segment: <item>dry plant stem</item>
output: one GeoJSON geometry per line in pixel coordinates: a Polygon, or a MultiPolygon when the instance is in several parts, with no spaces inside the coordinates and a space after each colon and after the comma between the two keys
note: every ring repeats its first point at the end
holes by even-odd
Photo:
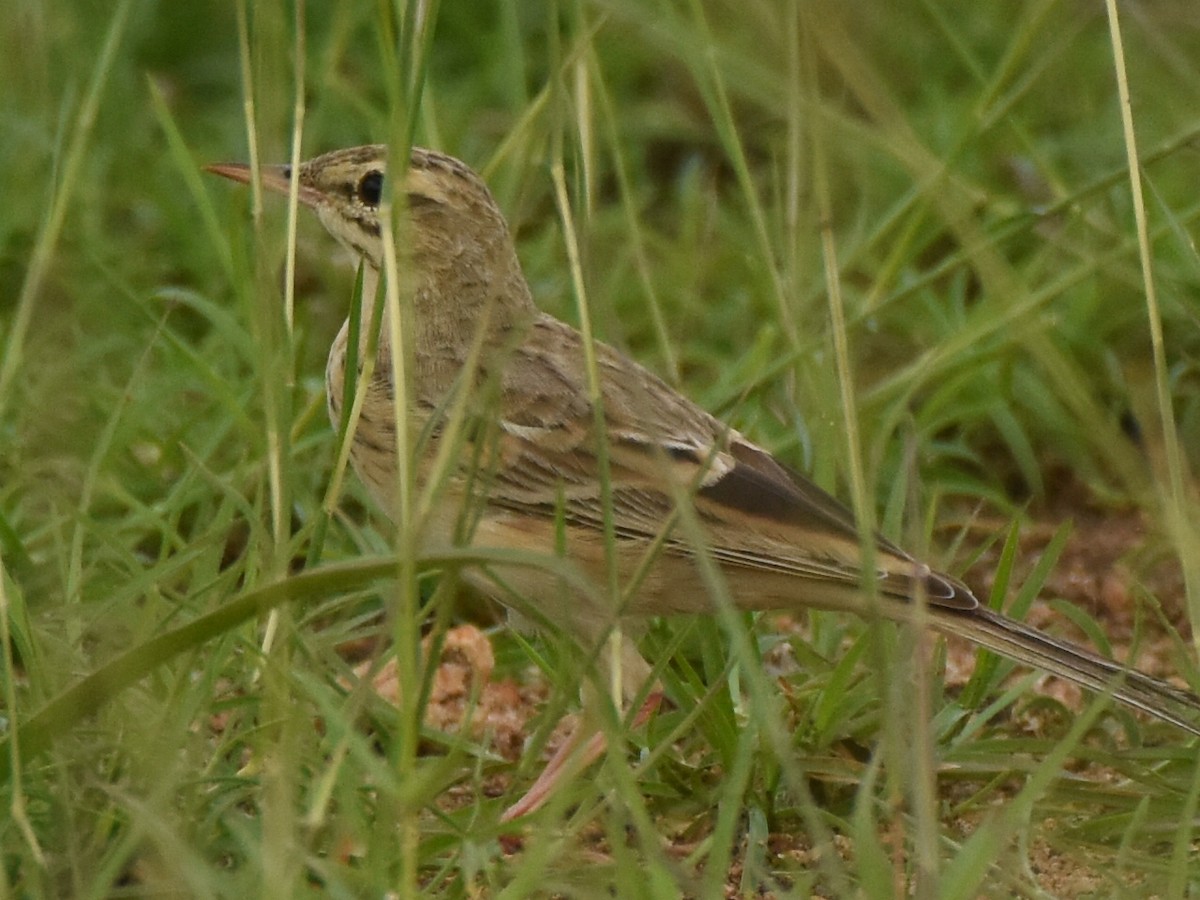
{"type": "MultiPolygon", "coordinates": [[[[375,144],[327,153],[298,166],[263,167],[258,173],[263,186],[314,210],[326,229],[377,275],[386,257],[403,259],[412,303],[405,308],[407,431],[399,435],[395,365],[386,310],[376,346],[367,332],[359,335],[359,357],[374,352],[349,453],[352,465],[384,512],[398,510],[398,447],[408,441],[423,508],[405,538],[416,553],[454,547],[499,548],[563,556],[599,589],[585,593],[566,589],[560,573],[529,565],[466,567],[463,578],[571,637],[590,655],[620,625],[618,652],[596,654],[606,685],[619,667],[624,704],[634,703],[652,672],[633,639],[641,617],[720,611],[701,569],[719,563],[734,603],[743,610],[825,608],[931,627],[1105,694],[1199,735],[1200,698],[982,606],[965,584],[920,562],[886,539],[860,530],[847,507],[629,359],[535,308],[505,219],[479,176],[461,162],[436,151],[414,148],[399,188],[407,206],[403,253],[388,245],[379,207],[385,192],[387,148],[375,144]],[[609,585],[615,564],[618,586],[609,585]]],[[[349,328],[344,326],[328,355],[327,390],[331,418],[340,422],[349,328]]],[[[567,767],[561,766],[537,781],[538,797],[517,804],[506,819],[532,810],[550,794],[567,767]]],[[[220,164],[208,170],[239,182],[251,182],[252,170],[243,164],[220,164]]]]}
{"type": "MultiPolygon", "coordinates": [[[[1195,547],[1200,533],[1193,518],[1188,513],[1189,501],[1184,478],[1185,465],[1177,430],[1169,383],[1171,378],[1166,355],[1162,317],[1155,284],[1148,224],[1142,187],[1141,170],[1117,4],[1114,0],[1106,0],[1127,156],[1127,165],[1138,239],[1139,259],[1145,290],[1145,302],[1154,363],[1156,395],[1164,448],[1169,490],[1165,499],[1168,521],[1177,546],[1183,551],[1179,555],[1184,574],[1189,613],[1193,626],[1200,625],[1200,563],[1196,563],[1196,555],[1185,549],[1195,547]]],[[[1200,627],[1193,627],[1193,645],[1200,649],[1200,627]]]]}

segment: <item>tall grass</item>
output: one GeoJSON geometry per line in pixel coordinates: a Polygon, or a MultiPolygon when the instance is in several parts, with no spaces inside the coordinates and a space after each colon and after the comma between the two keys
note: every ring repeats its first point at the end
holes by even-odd
{"type": "MultiPolygon", "coordinates": [[[[941,687],[937,645],[894,630],[818,614],[801,630],[739,616],[654,623],[643,643],[673,703],[643,731],[626,736],[615,709],[600,712],[617,739],[606,758],[528,823],[516,853],[497,820],[536,770],[536,756],[512,767],[481,739],[440,734],[422,723],[434,672],[421,638],[463,614],[445,577],[477,556],[418,557],[408,527],[390,528],[353,481],[326,499],[340,453],[322,407],[324,353],[352,301],[354,274],[314,221],[201,178],[200,164],[230,158],[282,161],[371,140],[439,146],[482,170],[511,221],[538,304],[617,345],[850,503],[860,515],[940,567],[980,575],[1023,610],[1072,541],[1060,511],[1141,518],[1147,538],[1123,557],[1137,640],[1197,617],[1194,466],[1200,441],[1194,175],[1199,41],[1182,2],[1129,7],[1113,32],[1103,9],[1048,2],[971,7],[933,2],[884,10],[799,2],[596,2],[316,6],[81,2],[56,9],[16,0],[0,11],[0,196],[0,610],[4,709],[0,896],[250,896],[695,894],[997,896],[1082,893],[1188,895],[1200,875],[1191,860],[1200,771],[1185,737],[1092,700],[1077,714],[1032,691],[1034,679],[988,659],[961,693],[941,687]],[[404,688],[394,708],[350,672],[348,645],[395,656],[404,688]],[[1023,565],[1031,522],[1055,532],[1039,565],[1023,565]],[[1153,568],[1166,563],[1182,572],[1176,587],[1153,568]],[[1075,880],[1047,881],[1047,859],[1075,880]]],[[[579,691],[571,646],[552,634],[530,640],[495,630],[498,677],[529,678],[530,659],[545,660],[551,696],[530,732],[536,750],[579,691]]],[[[1194,677],[1194,647],[1179,639],[1167,667],[1194,677]]]]}

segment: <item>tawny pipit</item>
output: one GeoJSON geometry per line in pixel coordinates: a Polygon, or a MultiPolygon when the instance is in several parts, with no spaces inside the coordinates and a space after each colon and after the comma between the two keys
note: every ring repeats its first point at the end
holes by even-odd
{"type": "MultiPolygon", "coordinates": [[[[983,607],[961,581],[931,570],[882,537],[874,542],[874,574],[863,574],[861,538],[846,507],[611,347],[596,343],[604,433],[589,397],[583,340],[575,329],[535,308],[505,220],[482,180],[460,161],[434,151],[415,148],[402,185],[408,216],[399,226],[399,257],[412,298],[405,325],[413,333],[408,422],[423,478],[447,434],[456,433],[455,463],[430,520],[419,523],[422,547],[464,545],[558,552],[596,581],[594,592],[569,592],[558,575],[529,566],[474,572],[471,578],[504,602],[519,601],[592,651],[619,619],[714,610],[712,584],[697,569],[699,555],[718,562],[735,604],[746,610],[817,607],[909,620],[922,597],[920,622],[1096,690],[1200,735],[1190,716],[1200,711],[1199,698],[983,607]],[[622,597],[606,602],[610,555],[615,557],[622,597]],[[611,515],[612,541],[605,539],[605,516],[611,515]],[[870,600],[863,581],[870,580],[876,599],[870,600]]],[[[366,146],[326,153],[298,167],[272,166],[259,171],[264,187],[285,195],[295,174],[300,204],[313,208],[324,226],[377,277],[385,259],[379,206],[390,194],[385,182],[386,147],[366,146]]],[[[385,321],[350,455],[355,469],[386,513],[396,510],[397,451],[391,352],[385,321]]],[[[349,328],[344,325],[328,356],[327,381],[330,416],[339,421],[349,328]]],[[[627,636],[622,656],[627,701],[641,690],[651,670],[627,636]]],[[[221,164],[208,170],[243,183],[252,178],[244,164],[221,164]]],[[[536,806],[540,796],[508,812],[510,816],[536,806]]]]}

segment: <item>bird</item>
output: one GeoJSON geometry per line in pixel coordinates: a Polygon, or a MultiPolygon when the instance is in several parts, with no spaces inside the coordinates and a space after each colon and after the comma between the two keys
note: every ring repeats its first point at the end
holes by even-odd
{"type": "MultiPolygon", "coordinates": [[[[653,677],[634,640],[647,617],[717,611],[706,563],[717,565],[735,607],[747,611],[819,608],[924,625],[1122,702],[1197,736],[1198,696],[1018,621],[981,603],[966,584],[919,561],[880,534],[865,546],[853,513],[841,502],[618,350],[596,340],[591,348],[579,331],[535,306],[507,221],[482,178],[465,163],[438,151],[414,147],[396,186],[390,185],[386,144],[328,151],[299,165],[260,166],[257,174],[266,190],[296,196],[377,283],[385,266],[385,242],[392,233],[405,285],[407,427],[419,486],[438,476],[436,507],[421,524],[420,548],[469,547],[539,551],[565,558],[598,589],[572,590],[557,571],[526,565],[478,567],[463,576],[516,611],[564,632],[591,653],[620,625],[621,645],[613,660],[597,653],[598,668],[621,665],[622,702],[634,704],[653,677]],[[404,208],[390,231],[380,213],[394,196],[404,208]]],[[[349,354],[350,319],[343,325],[330,350],[326,374],[328,410],[336,428],[341,416],[348,358],[377,353],[349,448],[352,466],[382,511],[394,516],[399,501],[395,377],[385,310],[377,343],[363,324],[358,355],[349,354]]],[[[505,822],[531,813],[557,789],[572,749],[582,744],[584,764],[600,754],[605,738],[580,728],[555,756],[523,798],[504,812],[505,822]]],[[[255,173],[243,163],[206,165],[207,171],[245,184],[255,173]]],[[[662,696],[653,689],[637,715],[643,722],[662,696]]]]}

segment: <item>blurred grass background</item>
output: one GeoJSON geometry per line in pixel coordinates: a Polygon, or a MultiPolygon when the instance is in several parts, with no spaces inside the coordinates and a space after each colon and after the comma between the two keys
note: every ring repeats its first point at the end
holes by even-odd
{"type": "MultiPolygon", "coordinates": [[[[315,221],[299,221],[295,333],[282,326],[283,203],[249,216],[248,194],[200,176],[200,164],[247,157],[247,91],[261,160],[288,160],[301,23],[305,156],[397,135],[411,118],[416,142],[445,150],[483,171],[512,223],[534,295],[545,310],[578,321],[549,167],[565,165],[583,250],[588,302],[602,335],[845,499],[851,459],[857,460],[883,530],[955,572],[1021,522],[1137,513],[1146,535],[1127,565],[1148,619],[1196,615],[1195,487],[1188,474],[1171,478],[1155,383],[1164,379],[1185,468],[1200,462],[1200,269],[1195,251],[1200,21],[1184,0],[1128,4],[1121,18],[1163,331],[1164,368],[1155,370],[1109,28],[1102,5],[1042,0],[970,8],[937,0],[885,9],[818,2],[596,2],[308,6],[253,4],[10,0],[0,21],[0,555],[6,633],[4,737],[67,686],[124,652],[298,571],[310,552],[334,450],[321,399],[324,354],[348,306],[352,273],[315,221]],[[835,250],[861,445],[847,448],[821,239],[835,250]],[[1144,590],[1141,565],[1177,560],[1177,590],[1144,590]]],[[[359,555],[385,554],[393,541],[352,484],[321,544],[326,564],[345,567],[344,591],[313,588],[313,602],[288,604],[264,650],[263,619],[213,625],[125,691],[98,685],[88,707],[53,720],[49,748],[8,773],[0,831],[0,896],[354,896],[425,891],[452,896],[754,894],[1008,896],[1048,891],[1036,854],[1046,847],[1097,895],[1186,895],[1200,886],[1191,855],[1200,773],[1182,735],[1097,706],[1076,721],[1059,709],[1043,732],[1006,713],[1020,689],[974,718],[936,690],[928,730],[907,681],[865,675],[876,652],[861,624],[819,617],[804,638],[754,631],[756,653],[786,644],[803,665],[771,699],[742,703],[720,626],[664,624],[651,638],[681,652],[668,673],[677,709],[661,717],[633,782],[621,752],[563,808],[535,822],[520,853],[498,840],[499,797],[433,814],[427,805],[462,778],[477,792],[502,763],[485,748],[424,733],[441,751],[396,762],[375,744],[419,727],[348,684],[340,645],[378,632],[379,591],[351,569],[359,555]],[[787,729],[750,714],[770,707],[787,729]]],[[[497,636],[502,669],[523,669],[521,646],[497,636]]],[[[1170,667],[1188,672],[1182,641],[1170,667]]]]}

